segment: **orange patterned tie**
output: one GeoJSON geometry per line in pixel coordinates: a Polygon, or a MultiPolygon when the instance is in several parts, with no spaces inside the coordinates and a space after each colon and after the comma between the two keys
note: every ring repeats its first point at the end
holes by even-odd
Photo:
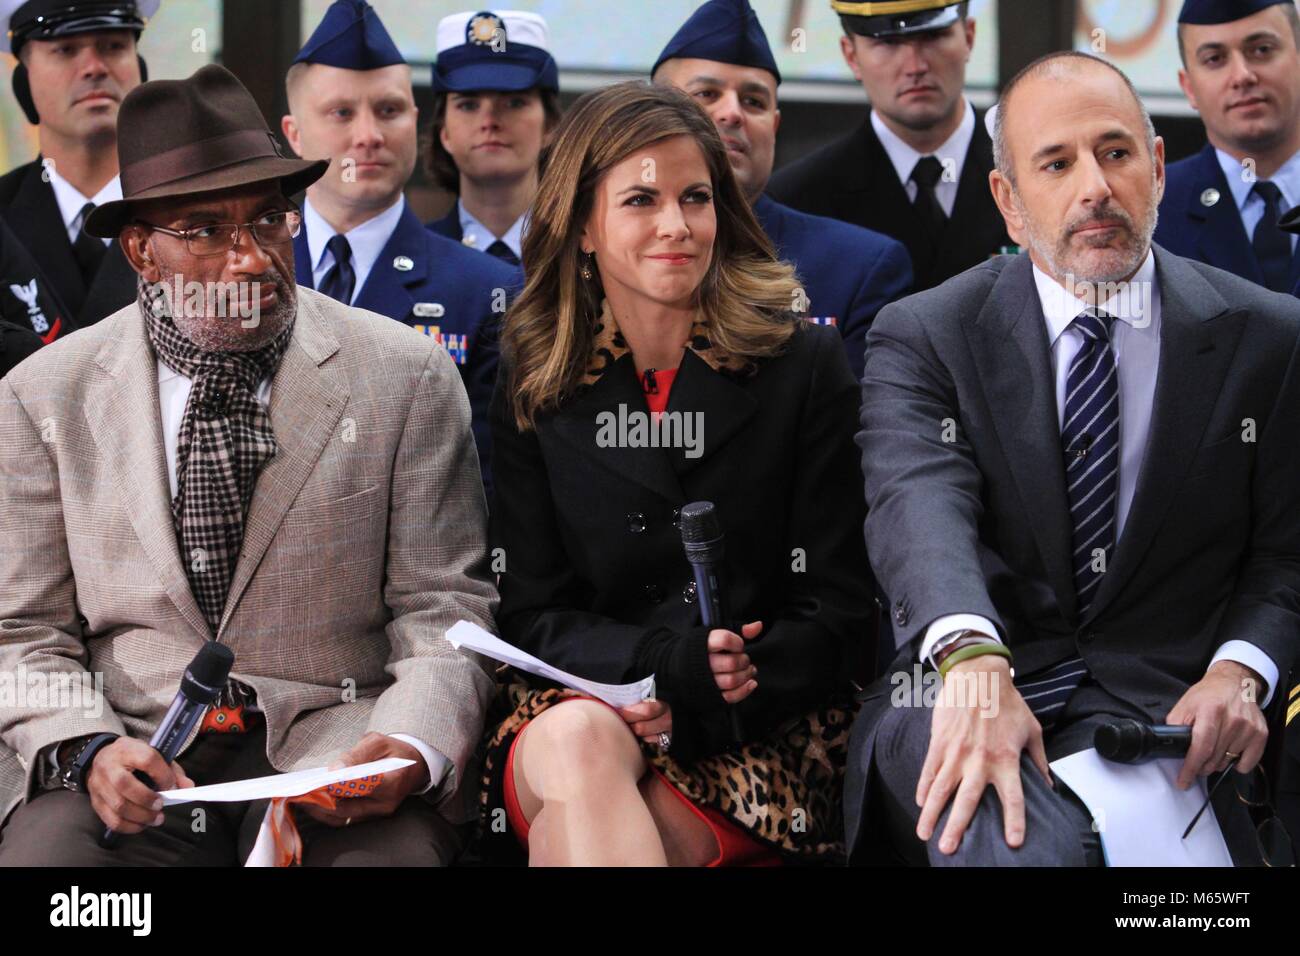
{"type": "Polygon", "coordinates": [[[275,866],[282,867],[301,865],[302,841],[292,814],[289,809],[290,804],[308,804],[335,810],[337,801],[367,796],[380,786],[384,777],[383,773],[332,784],[295,797],[272,799],[270,805],[271,830],[274,841],[275,866]]]}

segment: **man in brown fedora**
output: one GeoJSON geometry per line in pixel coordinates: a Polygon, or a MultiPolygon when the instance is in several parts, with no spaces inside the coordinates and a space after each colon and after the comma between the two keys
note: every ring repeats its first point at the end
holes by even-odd
{"type": "Polygon", "coordinates": [[[394,756],[412,760],[364,797],[296,809],[304,864],[446,864],[459,850],[475,787],[468,762],[480,732],[491,681],[479,662],[450,646],[444,631],[462,617],[490,628],[498,596],[486,571],[485,510],[464,390],[447,351],[417,332],[295,285],[292,239],[300,218],[288,198],[321,175],[327,164],[284,158],[250,95],[230,72],[213,64],[186,80],[145,83],[123,101],[118,145],[124,199],[97,207],[86,225],[92,235],[116,238],[138,277],[139,299],[93,327],[44,349],[0,383],[0,679],[13,674],[0,727],[0,864],[235,864],[247,858],[264,815],[259,804],[190,804],[166,809],[133,772],[146,773],[158,790],[394,756]],[[209,639],[235,652],[229,685],[177,761],[168,765],[146,741],[162,720],[187,663],[209,639]],[[98,845],[105,825],[126,836],[115,850],[98,845]]]}

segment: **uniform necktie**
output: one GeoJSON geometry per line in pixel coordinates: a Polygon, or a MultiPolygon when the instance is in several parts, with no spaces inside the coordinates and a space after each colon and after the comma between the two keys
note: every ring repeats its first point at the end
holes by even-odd
{"type": "MultiPolygon", "coordinates": [[[[1088,611],[1114,553],[1119,451],[1119,396],[1117,368],[1109,336],[1114,317],[1091,308],[1077,317],[1072,324],[1085,339],[1069,368],[1061,438],[1065,459],[1065,474],[1072,529],[1072,562],[1080,618],[1088,611]]],[[[1022,696],[1045,730],[1054,724],[1059,712],[1088,673],[1082,658],[1074,657],[1016,682],[1022,696]]]]}
{"type": "Polygon", "coordinates": [[[95,207],[94,202],[86,202],[80,211],[77,236],[73,243],[73,252],[85,288],[89,289],[93,282],[106,252],[106,246],[101,240],[86,233],[84,227],[86,220],[95,207]]]}
{"type": "Polygon", "coordinates": [[[520,265],[520,260],[509,246],[503,241],[497,238],[485,251],[489,254],[517,267],[520,265]]]}
{"type": "Polygon", "coordinates": [[[1292,257],[1292,244],[1289,236],[1277,226],[1283,211],[1281,207],[1282,196],[1279,187],[1271,181],[1262,180],[1255,183],[1253,190],[1265,203],[1265,212],[1255,228],[1252,243],[1255,255],[1264,277],[1266,287],[1273,291],[1286,293],[1290,291],[1288,280],[1292,257]]]}
{"type": "Polygon", "coordinates": [[[351,303],[355,285],[355,276],[350,245],[343,234],[336,234],[327,243],[326,249],[331,252],[334,258],[334,264],[323,280],[319,291],[328,296],[345,304],[351,303]]]}
{"type": "Polygon", "coordinates": [[[932,243],[937,246],[946,226],[948,219],[937,197],[936,187],[942,177],[943,167],[940,161],[934,156],[927,156],[917,161],[909,179],[917,185],[917,191],[913,206],[921,220],[932,243]]]}

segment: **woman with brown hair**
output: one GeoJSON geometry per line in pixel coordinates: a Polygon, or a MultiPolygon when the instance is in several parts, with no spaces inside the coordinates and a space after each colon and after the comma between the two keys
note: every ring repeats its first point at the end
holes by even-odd
{"type": "Polygon", "coordinates": [[[569,672],[610,684],[655,676],[656,698],[622,710],[530,677],[516,676],[502,694],[503,718],[487,742],[483,814],[490,846],[504,818],[535,864],[725,865],[837,859],[842,853],[840,787],[852,707],[848,676],[866,650],[872,586],[861,532],[865,511],[855,444],[858,392],[834,329],[801,323],[790,311],[799,283],[790,266],[778,261],[732,176],[725,149],[709,117],[688,97],[673,89],[629,82],[586,94],[562,121],[548,154],[523,252],[530,268],[525,289],[504,321],[502,371],[490,415],[495,452],[494,543],[504,561],[498,622],[502,638],[569,672]],[[698,499],[714,502],[726,536],[726,588],[734,624],[704,628],[678,528],[678,509],[698,499]]]}
{"type": "Polygon", "coordinates": [[[558,66],[548,50],[548,26],[543,16],[524,11],[454,13],[440,21],[437,32],[438,58],[433,68],[434,116],[425,151],[428,171],[436,184],[459,197],[447,215],[426,225],[431,230],[519,266],[523,231],[538,182],[538,160],[547,135],[559,121],[558,66]]]}

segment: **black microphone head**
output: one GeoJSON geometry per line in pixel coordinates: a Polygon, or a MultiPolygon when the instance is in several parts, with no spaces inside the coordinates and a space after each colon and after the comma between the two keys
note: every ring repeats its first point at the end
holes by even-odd
{"type": "Polygon", "coordinates": [[[686,504],[679,510],[679,525],[681,537],[688,559],[693,561],[720,560],[722,556],[723,532],[715,505],[707,500],[686,504]]]}
{"type": "Polygon", "coordinates": [[[1094,736],[1094,745],[1100,755],[1107,760],[1124,763],[1130,763],[1145,755],[1147,738],[1150,732],[1148,725],[1133,719],[1117,719],[1097,727],[1094,736]]]}
{"type": "Polygon", "coordinates": [[[186,669],[180,690],[189,699],[210,704],[216,700],[227,681],[234,662],[234,652],[227,646],[214,641],[207,641],[186,669]]]}

